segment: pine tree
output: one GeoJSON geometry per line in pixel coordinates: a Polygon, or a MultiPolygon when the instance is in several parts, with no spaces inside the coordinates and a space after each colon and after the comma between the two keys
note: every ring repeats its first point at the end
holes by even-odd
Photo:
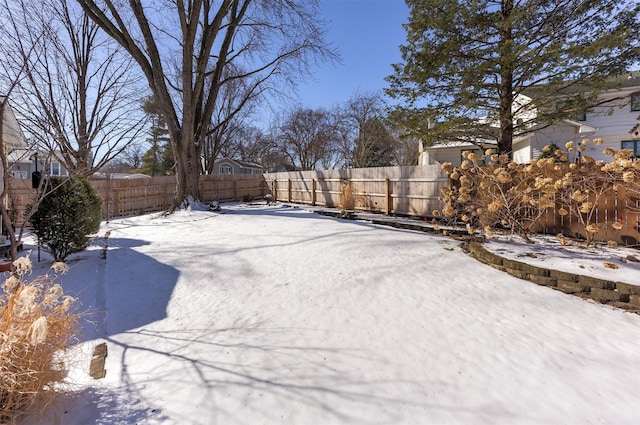
{"type": "MultiPolygon", "coordinates": [[[[65,179],[52,177],[46,181],[44,191],[45,195],[40,201],[30,220],[33,231],[39,242],[48,248],[56,261],[63,261],[68,255],[84,250],[91,240],[90,236],[99,230],[101,218],[101,200],[87,179],[79,177],[65,179]]],[[[33,208],[33,204],[27,206],[26,210],[28,215],[33,208]]]]}
{"type": "Polygon", "coordinates": [[[173,174],[169,172],[175,164],[168,134],[168,130],[157,103],[152,96],[144,102],[143,109],[150,119],[151,125],[149,131],[149,136],[147,139],[151,146],[144,154],[142,160],[143,166],[140,171],[151,176],[173,174]]]}
{"type": "Polygon", "coordinates": [[[562,119],[575,117],[576,113],[594,105],[596,92],[606,86],[610,76],[624,74],[640,58],[640,6],[636,0],[481,0],[406,0],[410,10],[409,22],[405,26],[408,41],[401,47],[402,63],[394,64],[394,74],[386,79],[391,83],[387,93],[394,98],[406,100],[406,106],[395,109],[393,118],[428,144],[443,140],[457,140],[472,141],[478,138],[495,139],[500,153],[511,153],[514,137],[526,133],[534,122],[522,114],[536,107],[535,123],[547,125],[562,119]],[[555,107],[559,95],[564,96],[562,110],[555,107]],[[524,94],[533,101],[529,104],[519,103],[524,94]]]}

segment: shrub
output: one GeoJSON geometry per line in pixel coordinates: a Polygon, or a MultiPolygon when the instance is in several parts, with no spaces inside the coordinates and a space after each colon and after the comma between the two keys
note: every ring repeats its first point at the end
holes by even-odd
{"type": "MultiPolygon", "coordinates": [[[[32,405],[36,397],[47,395],[52,397],[60,388],[55,385],[62,383],[66,376],[66,366],[61,355],[64,349],[69,348],[78,336],[80,314],[76,312],[77,299],[64,295],[62,288],[49,275],[41,276],[27,283],[22,279],[31,269],[31,262],[25,257],[19,259],[14,263],[15,271],[2,285],[3,292],[0,296],[0,423],[10,422],[23,413],[32,405]]],[[[55,263],[57,271],[64,271],[59,263],[55,263]]]]}
{"type": "Polygon", "coordinates": [[[249,194],[245,194],[243,197],[243,202],[248,203],[252,201],[253,199],[253,197],[249,194]]]}
{"type": "Polygon", "coordinates": [[[340,204],[341,210],[354,210],[356,206],[357,201],[356,196],[353,191],[351,184],[351,182],[347,180],[342,180],[342,189],[340,195],[340,204]]]}
{"type": "MultiPolygon", "coordinates": [[[[101,217],[101,201],[86,178],[72,178],[68,179],[52,178],[45,183],[45,194],[40,201],[30,219],[34,234],[37,236],[39,242],[48,248],[56,261],[62,261],[70,254],[84,250],[90,242],[90,235],[96,233],[99,229],[101,217]]],[[[34,204],[29,204],[27,208],[27,215],[34,208],[34,204]]]]}
{"type": "MultiPolygon", "coordinates": [[[[611,149],[605,149],[605,154],[613,156],[613,162],[605,164],[583,154],[590,140],[584,139],[578,143],[572,141],[567,142],[564,150],[556,145],[545,146],[542,156],[528,164],[512,163],[506,155],[496,155],[487,151],[483,157],[472,153],[465,153],[465,158],[460,167],[452,167],[450,163],[442,165],[451,179],[449,187],[444,188],[441,199],[446,206],[440,211],[434,211],[434,215],[443,217],[444,222],[454,223],[458,221],[465,222],[471,234],[481,225],[488,237],[494,227],[507,228],[530,243],[528,233],[537,229],[540,220],[547,210],[554,210],[560,217],[571,216],[581,228],[587,246],[591,245],[601,228],[595,224],[598,206],[607,193],[623,185],[630,194],[640,193],[640,162],[631,160],[633,153],[628,150],[615,151],[611,149]]],[[[616,230],[622,227],[617,220],[612,226],[616,230]]],[[[599,146],[603,141],[594,138],[593,143],[599,146]]]]}

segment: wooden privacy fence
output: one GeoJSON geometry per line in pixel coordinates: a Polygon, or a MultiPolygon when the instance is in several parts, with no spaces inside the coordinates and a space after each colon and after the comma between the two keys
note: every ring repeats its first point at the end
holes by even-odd
{"type": "Polygon", "coordinates": [[[448,178],[438,165],[421,166],[388,167],[353,169],[303,171],[264,174],[265,179],[275,199],[279,201],[340,208],[346,204],[345,193],[350,191],[356,204],[351,209],[389,214],[421,216],[431,216],[433,210],[442,208],[439,199],[440,189],[448,184],[448,178]]]}
{"type": "MultiPolygon", "coordinates": [[[[442,210],[443,204],[438,199],[442,187],[448,185],[448,177],[437,164],[432,166],[386,167],[358,169],[324,170],[272,173],[260,175],[206,175],[200,177],[200,190],[203,201],[237,201],[246,198],[259,198],[270,192],[277,201],[335,208],[341,208],[346,204],[345,193],[351,193],[353,202],[349,209],[366,212],[423,217],[431,217],[433,210],[442,210]]],[[[91,180],[92,184],[103,201],[103,219],[164,210],[171,205],[175,189],[175,176],[164,176],[144,179],[111,179],[91,180]]],[[[629,245],[640,245],[640,199],[637,193],[629,192],[620,184],[620,190],[611,192],[599,200],[594,220],[599,229],[595,239],[602,241],[612,240],[629,245]],[[623,226],[618,230],[612,225],[616,222],[623,226]]],[[[542,233],[553,234],[561,233],[574,237],[584,231],[579,224],[577,217],[559,215],[556,209],[548,209],[538,228],[542,233]]],[[[25,207],[31,200],[36,191],[31,188],[31,180],[11,179],[10,204],[14,223],[21,224],[25,207]]]]}
{"type": "MultiPolygon", "coordinates": [[[[137,215],[145,213],[166,210],[171,204],[176,186],[176,176],[159,176],[161,177],[126,179],[91,179],[92,185],[102,200],[103,212],[103,219],[109,219],[115,217],[137,215]]],[[[203,201],[225,201],[240,200],[246,197],[256,198],[263,197],[268,191],[263,175],[205,175],[200,177],[200,191],[203,201]]],[[[26,205],[31,201],[36,192],[31,188],[31,179],[10,179],[11,191],[10,197],[11,213],[14,221],[18,225],[22,223],[26,205]]]]}

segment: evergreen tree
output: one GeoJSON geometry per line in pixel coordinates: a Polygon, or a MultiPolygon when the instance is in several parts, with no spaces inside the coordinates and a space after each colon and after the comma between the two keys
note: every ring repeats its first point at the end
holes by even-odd
{"type": "MultiPolygon", "coordinates": [[[[48,248],[56,261],[63,261],[68,255],[84,250],[90,242],[90,236],[99,230],[101,218],[101,200],[96,193],[86,178],[69,178],[65,179],[52,177],[46,181],[44,191],[45,195],[40,201],[30,220],[34,233],[37,237],[39,242],[48,248]]],[[[35,203],[26,207],[27,216],[33,210],[35,203]]]]}
{"type": "Polygon", "coordinates": [[[145,153],[142,158],[142,165],[141,172],[153,176],[171,174],[167,172],[171,170],[175,163],[165,120],[163,119],[162,114],[155,98],[149,96],[143,105],[143,109],[150,119],[149,137],[147,139],[151,146],[145,153]]]}
{"type": "Polygon", "coordinates": [[[410,10],[409,22],[405,26],[408,41],[400,48],[403,62],[394,66],[394,74],[386,79],[391,83],[387,95],[407,101],[406,106],[395,109],[394,119],[427,143],[444,140],[472,141],[477,138],[491,138],[497,141],[500,153],[511,153],[514,137],[526,133],[533,123],[548,125],[564,118],[574,118],[577,113],[593,106],[596,101],[595,92],[605,87],[611,76],[625,73],[640,58],[640,5],[634,0],[479,0],[406,0],[410,10]],[[561,95],[564,108],[555,108],[561,95]],[[526,95],[532,102],[521,102],[526,95]]]}

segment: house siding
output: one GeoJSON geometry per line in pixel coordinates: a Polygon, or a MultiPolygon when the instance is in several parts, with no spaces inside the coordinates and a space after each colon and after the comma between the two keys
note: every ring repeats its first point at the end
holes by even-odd
{"type": "MultiPolygon", "coordinates": [[[[579,123],[595,128],[594,132],[580,134],[577,124],[572,125],[565,121],[536,131],[526,138],[514,141],[513,148],[514,161],[520,163],[527,163],[539,157],[544,146],[554,143],[563,148],[568,141],[580,142],[582,138],[592,139],[602,139],[602,145],[588,144],[586,150],[581,154],[591,156],[596,160],[611,161],[611,157],[607,156],[603,153],[604,149],[609,148],[616,150],[621,149],[621,142],[625,140],[633,140],[631,131],[640,121],[640,111],[632,111],[630,103],[631,95],[640,92],[640,79],[638,79],[638,85],[628,85],[624,89],[609,90],[600,94],[599,98],[607,103],[603,105],[596,107],[586,113],[586,120],[579,123]]],[[[426,148],[422,156],[421,164],[431,164],[437,162],[450,162],[455,165],[460,165],[460,153],[464,148],[460,146],[454,146],[449,148],[437,147],[426,148]]],[[[631,84],[636,84],[634,79],[631,84]]]]}

